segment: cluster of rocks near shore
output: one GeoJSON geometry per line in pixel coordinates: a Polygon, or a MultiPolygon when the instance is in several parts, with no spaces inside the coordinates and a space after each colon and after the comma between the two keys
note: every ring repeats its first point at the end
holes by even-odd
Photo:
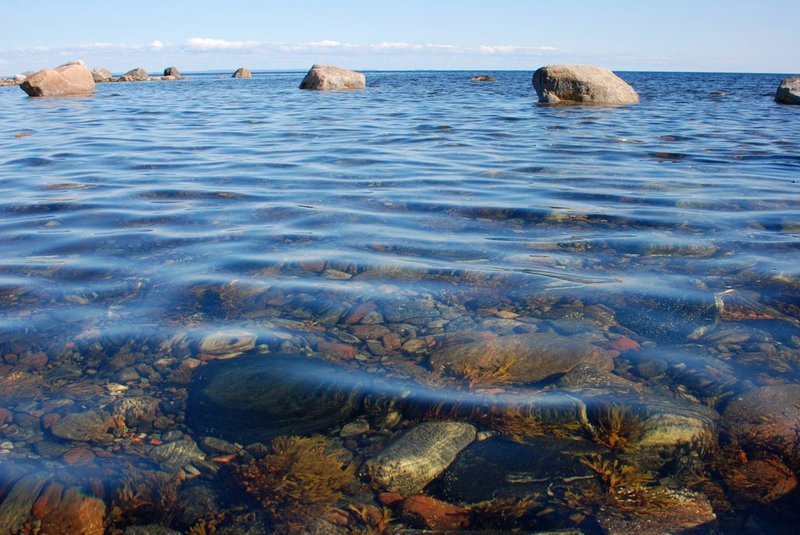
{"type": "MultiPolygon", "coordinates": [[[[64,534],[99,533],[109,524],[132,534],[194,529],[222,517],[217,533],[263,533],[268,521],[256,513],[261,530],[248,524],[248,517],[227,504],[220,487],[240,467],[269,454],[271,435],[252,438],[240,434],[247,428],[268,430],[282,424],[281,433],[323,433],[358,467],[364,488],[319,516],[326,533],[344,535],[360,521],[346,501],[377,514],[386,506],[408,534],[417,529],[461,530],[478,528],[476,513],[488,499],[516,505],[533,496],[562,503],[530,508],[544,526],[572,503],[570,526],[587,522],[585,498],[597,496],[598,472],[617,463],[660,474],[659,484],[650,487],[659,506],[628,515],[623,506],[628,497],[601,507],[595,520],[605,533],[655,533],[696,529],[714,532],[715,513],[755,504],[775,504],[796,492],[796,428],[800,388],[791,384],[740,384],[723,353],[752,344],[762,353],[774,352],[782,363],[800,361],[800,338],[781,346],[758,330],[733,319],[732,292],[719,295],[707,320],[715,325],[686,336],[691,345],[709,349],[699,367],[670,347],[668,360],[646,336],[628,331],[609,307],[542,297],[516,303],[454,277],[466,294],[455,299],[412,294],[384,299],[335,300],[336,304],[320,310],[319,297],[239,282],[202,284],[188,288],[183,313],[210,313],[207,303],[219,301],[236,328],[176,332],[170,337],[144,333],[121,340],[92,333],[60,341],[25,339],[3,345],[0,383],[0,503],[0,520],[18,531],[33,520],[40,526],[62,525],[64,534]],[[625,446],[603,444],[603,407],[625,407],[640,424],[625,446]],[[180,500],[177,514],[137,514],[126,485],[139,497],[149,488],[180,500]],[[542,428],[511,441],[504,419],[519,423],[520,414],[542,428]],[[357,396],[360,383],[348,384],[341,376],[358,377],[361,371],[376,379],[371,398],[357,396]],[[710,456],[722,475],[722,483],[699,478],[710,456]],[[292,374],[308,365],[315,383],[292,387],[292,374]],[[456,397],[457,404],[444,407],[436,396],[442,390],[456,397]],[[295,415],[307,415],[302,432],[290,429],[295,415]],[[327,397],[341,412],[318,412],[327,397]],[[499,373],[469,376],[468,370],[499,373]],[[668,389],[667,376],[681,383],[668,389]]],[[[316,275],[324,279],[366,281],[387,274],[319,261],[281,267],[285,275],[316,275]]]]}
{"type": "MultiPolygon", "coordinates": [[[[533,74],[532,83],[541,104],[623,105],[639,103],[639,96],[631,86],[610,70],[598,67],[581,65],[551,65],[537,69],[533,74]]],[[[32,73],[21,74],[12,79],[0,79],[0,85],[19,85],[31,96],[84,96],[93,92],[94,87],[88,83],[87,71],[95,83],[167,80],[180,80],[184,78],[176,67],[165,68],[162,76],[152,77],[143,68],[134,68],[116,79],[107,68],[100,68],[89,71],[81,61],[60,65],[54,69],[45,69],[32,73]]],[[[365,74],[330,65],[314,64],[300,83],[300,89],[331,91],[366,88],[365,74]]],[[[775,101],[782,104],[800,104],[800,77],[790,77],[783,80],[776,91],[775,101]]],[[[251,70],[242,66],[233,73],[232,78],[252,78],[251,70]]],[[[476,75],[470,79],[474,82],[495,82],[496,78],[490,75],[476,75]]]]}

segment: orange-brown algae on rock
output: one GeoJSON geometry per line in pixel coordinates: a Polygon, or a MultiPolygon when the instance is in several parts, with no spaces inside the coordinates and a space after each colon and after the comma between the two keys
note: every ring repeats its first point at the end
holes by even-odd
{"type": "Polygon", "coordinates": [[[41,533],[58,533],[64,535],[103,535],[105,531],[104,523],[106,511],[106,507],[102,500],[84,495],[78,487],[72,487],[65,491],[58,504],[52,512],[41,520],[41,533]]]}
{"type": "Polygon", "coordinates": [[[778,459],[770,457],[763,459],[757,459],[746,463],[740,466],[734,466],[722,471],[722,477],[732,496],[737,500],[747,502],[770,503],[790,493],[797,487],[798,481],[794,473],[778,459]]]}

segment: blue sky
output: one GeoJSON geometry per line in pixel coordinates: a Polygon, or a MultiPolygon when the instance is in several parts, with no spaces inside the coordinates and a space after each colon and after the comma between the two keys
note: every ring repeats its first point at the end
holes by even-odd
{"type": "Polygon", "coordinates": [[[105,66],[118,73],[140,65],[152,73],[172,64],[184,71],[221,69],[229,72],[242,65],[257,69],[305,69],[315,62],[333,63],[356,69],[511,69],[530,70],[551,63],[580,63],[600,65],[619,70],[715,71],[797,73],[800,69],[800,33],[796,29],[798,0],[675,0],[670,2],[573,0],[569,2],[510,0],[331,0],[259,1],[251,0],[101,0],[0,0],[0,74],[9,75],[82,58],[89,66],[105,66]]]}

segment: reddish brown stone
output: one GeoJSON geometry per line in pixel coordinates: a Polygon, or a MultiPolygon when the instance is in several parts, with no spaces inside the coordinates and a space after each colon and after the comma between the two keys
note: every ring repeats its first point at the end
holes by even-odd
{"type": "Polygon", "coordinates": [[[0,407],[0,426],[1,426],[7,423],[10,423],[13,419],[12,413],[7,409],[2,407],[0,407]]]}
{"type": "Polygon", "coordinates": [[[345,320],[345,324],[351,325],[359,322],[368,314],[373,311],[377,309],[377,304],[373,302],[367,302],[358,306],[354,311],[349,314],[345,320]]]}
{"type": "Polygon", "coordinates": [[[382,340],[383,344],[387,351],[395,351],[399,349],[402,345],[402,339],[396,334],[393,333],[383,336],[382,340]]]}
{"type": "Polygon", "coordinates": [[[102,500],[84,495],[78,487],[72,487],[63,493],[60,501],[54,510],[41,520],[41,533],[58,533],[64,535],[101,535],[105,534],[104,523],[106,508],[102,500]]]}
{"type": "Polygon", "coordinates": [[[606,345],[611,349],[622,351],[636,349],[640,348],[640,344],[631,338],[624,337],[609,341],[606,345]]]}
{"type": "Polygon", "coordinates": [[[95,455],[93,451],[84,447],[77,447],[71,449],[64,453],[63,458],[66,464],[71,465],[83,465],[91,463],[95,459],[95,455]]]}
{"type": "Polygon", "coordinates": [[[43,352],[40,352],[28,355],[27,355],[20,360],[18,365],[28,370],[40,370],[46,367],[48,360],[47,355],[43,352]]]}
{"type": "Polygon", "coordinates": [[[64,488],[60,483],[53,482],[43,491],[35,503],[32,509],[32,513],[35,518],[40,519],[52,513],[56,508],[60,502],[64,488]]]}
{"type": "Polygon", "coordinates": [[[47,413],[42,418],[42,424],[45,429],[49,429],[61,419],[60,415],[56,413],[47,413]]]}
{"type": "Polygon", "coordinates": [[[350,359],[355,357],[357,353],[357,349],[349,345],[323,341],[318,343],[317,350],[325,356],[350,359]]]}
{"type": "Polygon", "coordinates": [[[377,495],[377,497],[379,502],[383,505],[391,507],[397,504],[403,500],[403,498],[401,494],[394,492],[384,492],[377,495]]]}
{"type": "Polygon", "coordinates": [[[401,506],[401,515],[404,520],[420,527],[435,530],[455,530],[468,527],[470,523],[469,510],[427,496],[419,495],[406,497],[401,506]]]}

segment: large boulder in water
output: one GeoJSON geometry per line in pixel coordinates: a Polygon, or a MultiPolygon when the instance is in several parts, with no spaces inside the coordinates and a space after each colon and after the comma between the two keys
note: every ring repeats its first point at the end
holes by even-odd
{"type": "Polygon", "coordinates": [[[472,373],[491,373],[502,370],[505,382],[520,383],[535,383],[556,376],[567,373],[580,364],[589,364],[598,369],[607,371],[613,368],[613,353],[586,342],[550,333],[525,334],[487,338],[477,336],[473,341],[449,344],[430,355],[430,361],[434,371],[444,371],[467,377],[472,373]]]}
{"type": "Polygon", "coordinates": [[[300,89],[323,90],[364,89],[366,85],[366,79],[364,74],[329,65],[315,64],[312,67],[304,78],[300,85],[300,89]]]}
{"type": "Polygon", "coordinates": [[[113,80],[113,76],[110,70],[106,68],[100,67],[102,68],[92,69],[91,73],[95,82],[98,83],[109,82],[113,80]]]}
{"type": "Polygon", "coordinates": [[[81,62],[71,62],[52,69],[43,69],[27,77],[19,86],[30,96],[35,97],[62,96],[85,96],[93,94],[95,90],[95,83],[91,71],[81,62]]]}
{"type": "Polygon", "coordinates": [[[790,77],[783,80],[776,91],[775,101],[779,103],[786,104],[800,105],[800,77],[790,77]]]}
{"type": "Polygon", "coordinates": [[[122,82],[141,81],[148,81],[150,78],[148,74],[144,69],[140,68],[134,68],[127,72],[121,77],[116,80],[122,82]]]}
{"type": "Polygon", "coordinates": [[[167,79],[183,79],[184,77],[179,71],[176,67],[172,66],[173,67],[168,67],[164,69],[163,73],[163,77],[167,79]]]}
{"type": "Polygon", "coordinates": [[[640,99],[632,87],[608,69],[590,66],[576,65],[551,65],[540,68],[534,72],[532,82],[541,103],[555,104],[560,103],[575,103],[608,105],[637,103],[640,99]]]}
{"type": "Polygon", "coordinates": [[[252,74],[249,68],[245,67],[240,67],[233,73],[232,78],[251,78],[252,74]]]}

